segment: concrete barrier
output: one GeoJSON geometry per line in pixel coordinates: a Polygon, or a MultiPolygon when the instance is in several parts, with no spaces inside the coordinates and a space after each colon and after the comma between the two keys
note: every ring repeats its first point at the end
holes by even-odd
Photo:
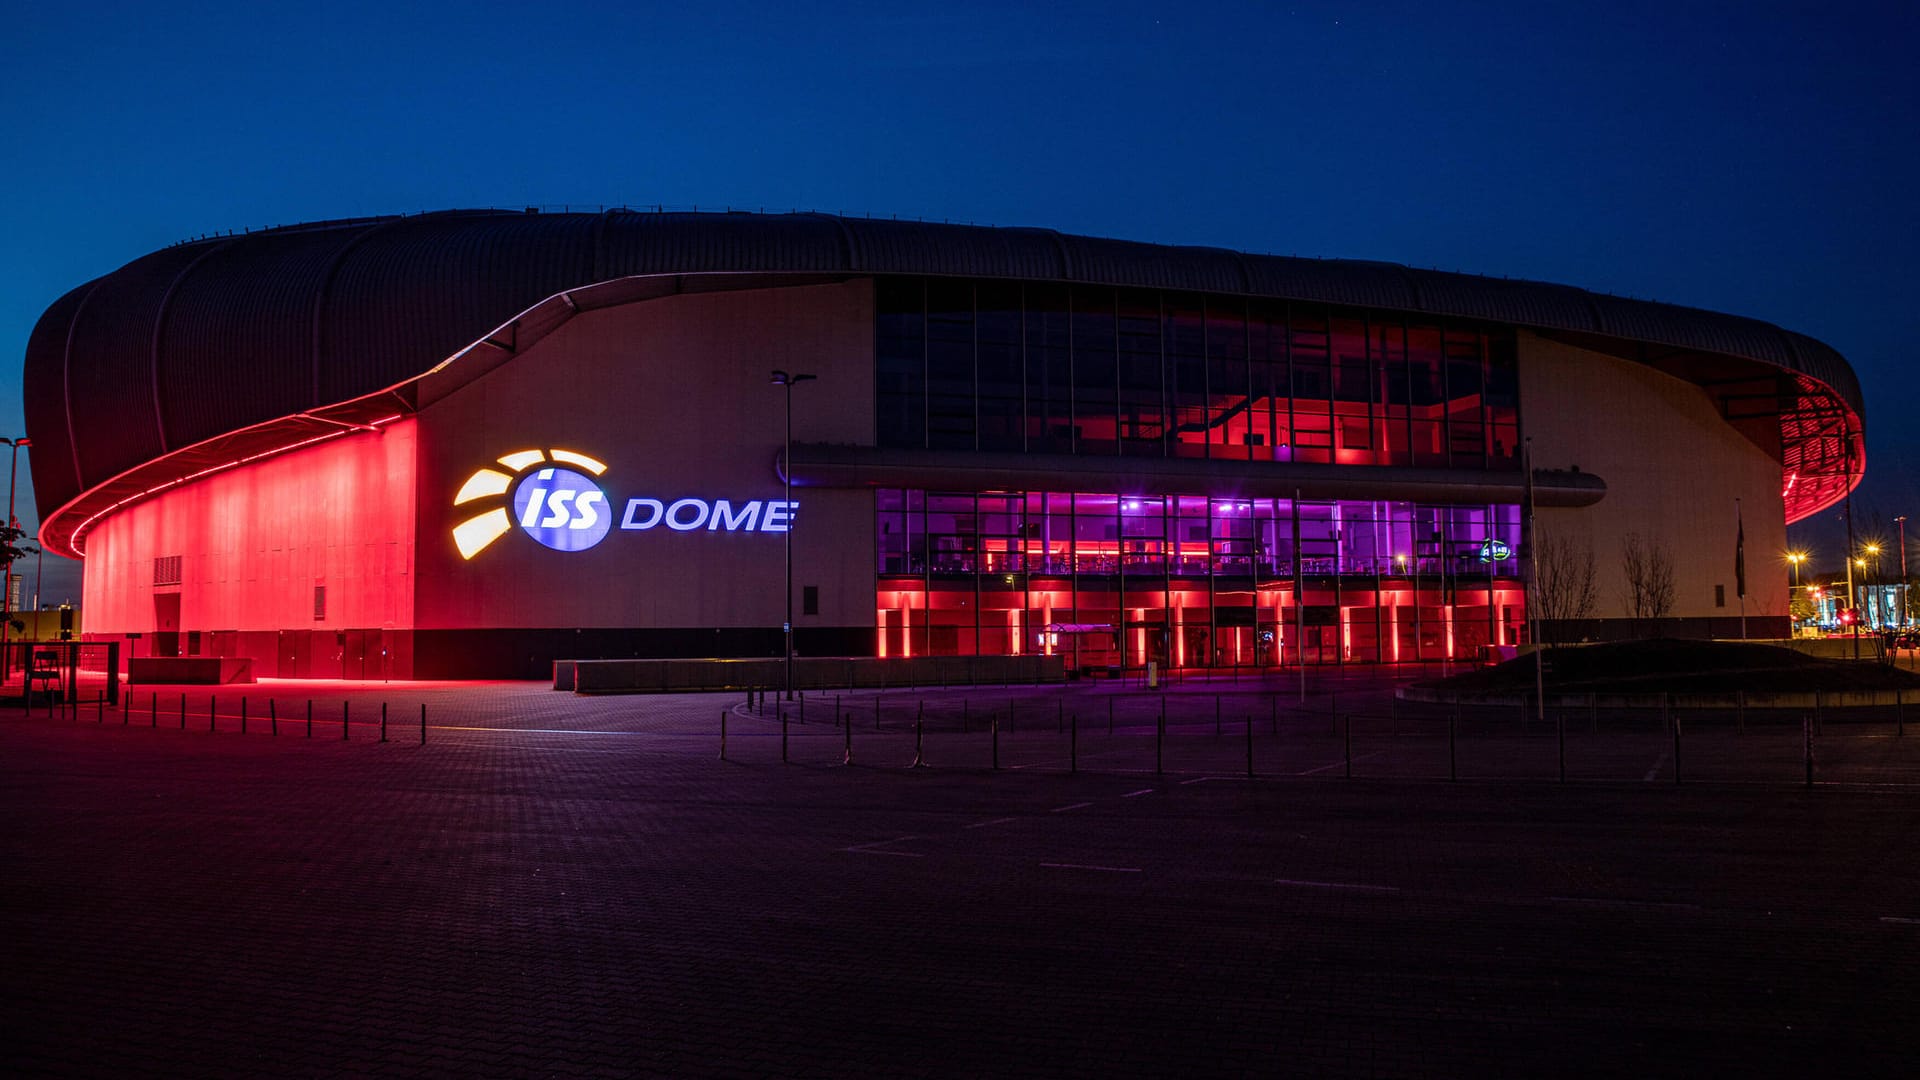
{"type": "Polygon", "coordinates": [[[216,657],[139,657],[130,659],[128,665],[128,683],[135,684],[214,685],[253,683],[252,662],[250,658],[216,657]]]}

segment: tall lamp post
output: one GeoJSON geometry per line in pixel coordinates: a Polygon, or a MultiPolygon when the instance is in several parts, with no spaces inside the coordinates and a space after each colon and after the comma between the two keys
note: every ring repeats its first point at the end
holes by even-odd
{"type": "MultiPolygon", "coordinates": [[[[1792,567],[1793,575],[1793,591],[1798,593],[1801,588],[1801,565],[1807,560],[1807,554],[1803,552],[1790,552],[1785,557],[1792,567]]],[[[1789,612],[1790,620],[1790,636],[1797,636],[1797,621],[1792,616],[1792,594],[1790,594],[1789,612]]]]}
{"type": "Polygon", "coordinates": [[[784,533],[785,557],[785,620],[783,627],[785,698],[793,700],[793,631],[792,552],[791,535],[793,518],[791,493],[792,391],[795,384],[816,379],[815,374],[791,373],[776,369],[771,372],[771,382],[785,389],[785,443],[782,460],[782,475],[784,483],[786,508],[788,512],[787,527],[784,533]]]}
{"type": "Polygon", "coordinates": [[[1900,590],[1900,623],[1903,629],[1911,625],[1910,610],[1908,604],[1908,596],[1909,584],[1904,531],[1905,516],[1898,516],[1894,519],[1898,529],[1901,576],[1900,590]]]}
{"type": "MultiPolygon", "coordinates": [[[[6,658],[12,618],[12,558],[7,558],[5,565],[4,577],[0,577],[0,678],[10,673],[10,664],[6,658]]],[[[0,437],[0,441],[4,441],[11,446],[9,493],[7,523],[8,527],[16,527],[14,512],[18,451],[23,446],[31,446],[31,440],[25,437],[13,438],[0,437]]]]}

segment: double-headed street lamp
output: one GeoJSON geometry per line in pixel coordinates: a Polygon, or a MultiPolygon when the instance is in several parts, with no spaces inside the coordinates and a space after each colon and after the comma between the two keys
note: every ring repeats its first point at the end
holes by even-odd
{"type": "MultiPolygon", "coordinates": [[[[1797,592],[1801,589],[1800,573],[1802,564],[1807,560],[1808,556],[1805,552],[1794,552],[1790,551],[1784,556],[1791,566],[1793,573],[1793,590],[1797,592]]],[[[1791,634],[1797,636],[1798,628],[1797,622],[1792,615],[1792,594],[1790,593],[1789,613],[1791,634]]]]}
{"type": "Polygon", "coordinates": [[[785,444],[781,468],[785,489],[785,500],[788,510],[787,527],[784,534],[785,556],[785,621],[783,626],[785,698],[793,700],[793,623],[792,554],[791,534],[793,521],[791,492],[792,482],[791,446],[792,442],[792,391],[795,384],[816,379],[815,374],[791,373],[776,369],[771,372],[771,382],[785,389],[785,444]]]}

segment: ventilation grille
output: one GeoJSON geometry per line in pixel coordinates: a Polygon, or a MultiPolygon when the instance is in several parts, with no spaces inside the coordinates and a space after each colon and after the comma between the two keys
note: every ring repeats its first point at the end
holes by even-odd
{"type": "Polygon", "coordinates": [[[153,569],[153,584],[157,586],[182,584],[182,557],[177,555],[155,557],[153,569]]]}

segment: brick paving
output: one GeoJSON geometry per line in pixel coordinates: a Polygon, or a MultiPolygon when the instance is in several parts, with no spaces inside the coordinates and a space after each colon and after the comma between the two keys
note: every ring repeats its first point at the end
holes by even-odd
{"type": "MultiPolygon", "coordinates": [[[[841,737],[818,713],[789,727],[790,766],[780,764],[778,722],[746,713],[740,695],[584,700],[523,685],[352,687],[288,683],[248,687],[249,735],[238,735],[238,694],[207,723],[207,692],[193,689],[184,733],[177,702],[73,721],[0,709],[0,977],[7,987],[6,1054],[11,1075],[687,1076],[1274,1075],[1911,1075],[1920,1047],[1910,1015],[1920,969],[1920,800],[1909,739],[1875,727],[1821,737],[1819,752],[1845,782],[1797,786],[1798,730],[1711,731],[1682,751],[1706,783],[1671,784],[1659,730],[1582,735],[1583,783],[1542,781],[1556,740],[1489,728],[1468,745],[1481,777],[1519,753],[1528,777],[1430,781],[1436,738],[1356,728],[1358,782],[1339,780],[1345,744],[1324,716],[1286,716],[1255,745],[1262,776],[1240,777],[1244,728],[1213,736],[1209,702],[1187,687],[1165,775],[1152,774],[1152,718],[1081,736],[1099,771],[1064,773],[1062,739],[1033,694],[993,773],[969,703],[964,734],[941,702],[927,769],[913,770],[907,698],[885,705],[879,734],[855,724],[856,765],[838,767],[841,737]],[[729,710],[729,762],[716,757],[721,710],[729,710]],[[259,720],[268,694],[282,725],[276,740],[259,720]],[[303,737],[307,694],[316,696],[316,733],[303,737]],[[393,742],[375,741],[383,699],[393,742]],[[417,746],[419,704],[433,726],[417,746]],[[340,739],[341,700],[356,725],[340,739]]],[[[1055,708],[1097,712],[1099,692],[1073,690],[1055,708]]]]}

